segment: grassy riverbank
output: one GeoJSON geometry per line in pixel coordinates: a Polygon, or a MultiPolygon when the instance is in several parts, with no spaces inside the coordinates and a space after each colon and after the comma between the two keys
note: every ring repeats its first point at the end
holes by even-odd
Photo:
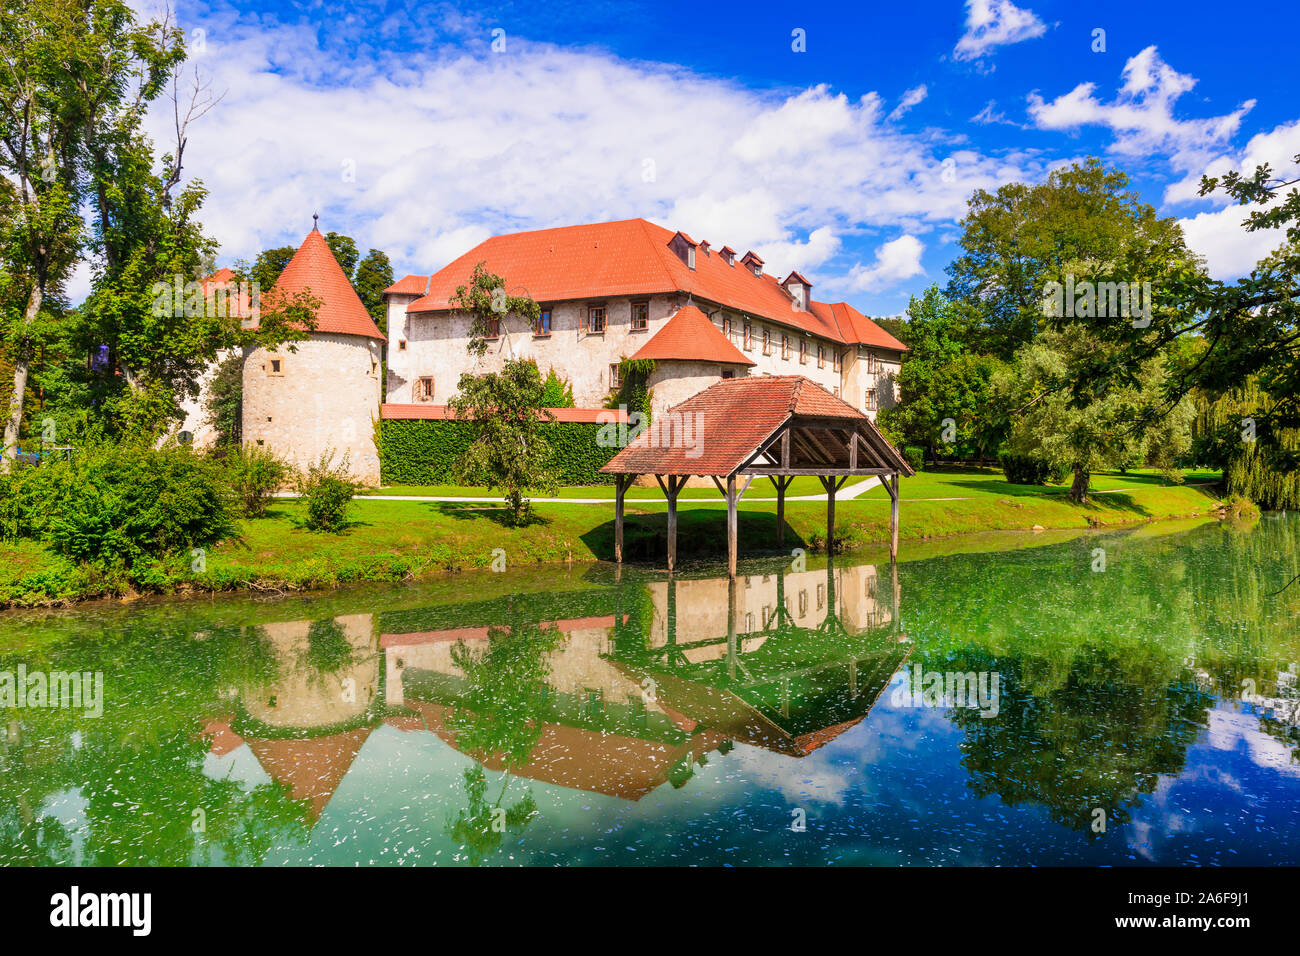
{"type": "MultiPolygon", "coordinates": [[[[264,519],[241,522],[241,537],[208,551],[203,570],[194,572],[188,555],[165,567],[152,568],[133,582],[69,564],[39,543],[0,544],[0,606],[25,606],[67,602],[134,591],[277,590],[335,587],[349,582],[407,580],[492,564],[495,550],[502,550],[508,566],[611,559],[613,534],[611,505],[546,503],[537,502],[537,519],[525,527],[508,527],[503,507],[488,503],[360,500],[353,503],[351,527],[340,535],[311,533],[301,528],[301,506],[294,500],[279,500],[264,519]]],[[[974,532],[1089,528],[1207,514],[1217,502],[1212,487],[1170,485],[1151,473],[1097,476],[1097,493],[1086,507],[1073,506],[1062,489],[1009,485],[992,469],[925,472],[903,481],[900,538],[905,542],[974,532]]],[[[837,551],[854,552],[880,545],[889,533],[889,501],[882,488],[873,488],[859,499],[837,503],[837,551]]],[[[715,493],[680,505],[679,554],[719,557],[725,538],[725,506],[715,493]]],[[[628,560],[662,561],[665,517],[662,500],[629,501],[626,539],[628,560]]],[[[825,502],[794,501],[787,503],[785,548],[825,549],[825,502]]],[[[741,550],[750,554],[774,550],[776,525],[773,501],[741,502],[741,550]]],[[[1208,482],[1216,476],[1200,473],[1187,476],[1192,483],[1208,482]]]]}

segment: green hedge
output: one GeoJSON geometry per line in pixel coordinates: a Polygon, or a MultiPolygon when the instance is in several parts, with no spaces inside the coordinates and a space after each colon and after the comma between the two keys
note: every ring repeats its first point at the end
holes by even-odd
{"type": "MultiPolygon", "coordinates": [[[[439,420],[384,420],[377,429],[377,442],[381,465],[381,479],[386,484],[457,484],[456,465],[473,438],[473,423],[439,420]]],[[[597,436],[601,426],[593,423],[555,423],[545,426],[545,435],[551,447],[550,467],[554,469],[559,485],[582,485],[613,484],[613,476],[600,474],[599,469],[610,460],[619,449],[597,445],[597,436]]]]}

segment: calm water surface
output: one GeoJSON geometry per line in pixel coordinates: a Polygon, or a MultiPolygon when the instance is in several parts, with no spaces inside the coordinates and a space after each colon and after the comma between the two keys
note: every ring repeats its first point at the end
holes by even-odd
{"type": "Polygon", "coordinates": [[[1274,595],[1299,569],[1300,518],[1267,516],[1254,525],[1152,526],[1120,533],[957,542],[899,564],[750,562],[734,586],[707,567],[675,577],[600,567],[459,576],[434,584],[277,599],[234,598],[0,615],[0,673],[102,672],[103,716],[72,708],[0,706],[0,864],[316,864],[461,865],[838,863],[843,864],[1256,864],[1300,862],[1300,687],[1300,584],[1274,595]]]}

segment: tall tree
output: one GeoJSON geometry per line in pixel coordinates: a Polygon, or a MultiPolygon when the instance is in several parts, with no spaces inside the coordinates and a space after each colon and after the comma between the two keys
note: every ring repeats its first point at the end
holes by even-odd
{"type": "Polygon", "coordinates": [[[949,265],[948,297],[971,311],[978,338],[971,344],[1006,361],[1042,329],[1044,290],[1052,282],[1064,283],[1081,263],[1091,263],[1092,273],[1075,277],[1083,281],[1111,276],[1159,282],[1177,268],[1195,268],[1197,260],[1187,247],[1176,219],[1160,217],[1129,188],[1125,173],[1092,159],[1053,172],[1043,184],[1010,183],[991,193],[979,189],[972,195],[967,216],[962,220],[961,255],[949,265]]]}
{"type": "Polygon", "coordinates": [[[359,257],[359,252],[354,240],[349,236],[331,231],[325,234],[326,242],[346,276],[351,279],[359,257]]]}
{"type": "Polygon", "coordinates": [[[943,448],[947,454],[970,453],[982,457],[995,452],[1005,430],[999,418],[990,415],[991,381],[1001,363],[993,357],[972,352],[965,343],[971,338],[969,315],[932,285],[922,296],[910,299],[903,335],[908,346],[899,374],[901,403],[880,413],[877,421],[897,442],[920,445],[930,449],[943,448]]]}
{"type": "MultiPolygon", "coordinates": [[[[475,435],[459,466],[463,482],[470,484],[485,482],[506,494],[512,522],[519,523],[528,519],[531,505],[526,495],[532,489],[551,493],[558,482],[548,467],[549,447],[542,429],[555,417],[545,409],[546,385],[534,360],[512,359],[504,362],[500,371],[461,374],[456,395],[449,404],[458,417],[473,422],[475,435]]],[[[471,331],[466,350],[477,360],[486,355],[494,325],[503,326],[512,315],[529,327],[535,322],[540,308],[531,298],[506,295],[504,280],[476,264],[468,284],[457,288],[451,299],[452,307],[471,317],[471,331]]]]}
{"type": "Polygon", "coordinates": [[[140,28],[122,0],[50,0],[38,4],[19,0],[0,0],[0,116],[0,173],[13,183],[13,208],[0,237],[0,254],[10,286],[8,299],[22,301],[20,314],[6,314],[5,338],[13,373],[3,436],[4,462],[16,455],[32,359],[42,338],[42,315],[51,293],[57,293],[75,265],[83,242],[82,204],[86,199],[91,142],[110,134],[111,126],[124,109],[142,109],[161,94],[176,57],[179,36],[155,21],[140,28]]]}
{"type": "Polygon", "coordinates": [[[382,333],[387,334],[387,311],[382,292],[394,283],[394,273],[388,256],[381,250],[371,249],[357,266],[353,278],[353,284],[363,304],[382,333]]]}

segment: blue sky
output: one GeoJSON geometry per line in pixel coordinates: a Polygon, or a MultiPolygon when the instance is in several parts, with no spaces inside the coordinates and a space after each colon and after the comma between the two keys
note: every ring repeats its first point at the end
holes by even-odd
{"type": "MultiPolygon", "coordinates": [[[[1276,244],[1276,236],[1243,236],[1238,210],[1194,196],[1201,174],[1267,160],[1287,171],[1300,146],[1293,49],[1300,13],[1192,3],[1058,3],[981,0],[796,8],[787,4],[629,3],[494,4],[181,0],[177,15],[191,37],[192,63],[224,99],[191,130],[185,171],[211,189],[203,220],[222,245],[222,264],[272,245],[299,242],[318,210],[323,225],[390,252],[397,274],[431,272],[492,233],[638,215],[739,250],[756,249],[776,274],[796,268],[813,279],[816,299],[849,301],[871,315],[897,314],[914,292],[944,278],[968,195],[1012,180],[1039,181],[1055,166],[1093,154],[1125,168],[1144,199],[1183,221],[1191,242],[1217,276],[1237,276],[1276,244]]],[[[170,136],[161,110],[152,128],[161,146],[170,136]]]]}

